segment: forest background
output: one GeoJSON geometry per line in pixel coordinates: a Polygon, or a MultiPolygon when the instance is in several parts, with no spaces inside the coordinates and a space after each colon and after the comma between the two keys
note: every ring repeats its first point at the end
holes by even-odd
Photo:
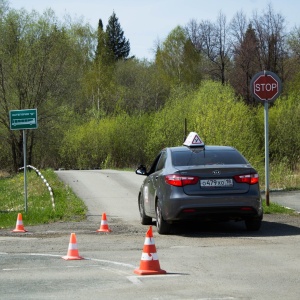
{"type": "Polygon", "coordinates": [[[9,110],[37,108],[39,128],[27,131],[27,163],[41,169],[46,168],[58,169],[133,168],[142,163],[149,166],[156,155],[163,147],[181,145],[184,139],[186,123],[188,131],[196,131],[206,144],[228,145],[237,148],[259,172],[263,183],[264,165],[264,109],[262,104],[255,101],[250,92],[250,81],[255,74],[263,70],[272,71],[279,76],[283,84],[281,96],[269,108],[269,144],[271,179],[270,183],[273,188],[288,188],[299,187],[300,119],[299,91],[300,85],[300,27],[287,32],[284,16],[274,11],[270,4],[263,12],[255,13],[250,20],[239,11],[229,23],[221,12],[214,22],[206,20],[197,21],[191,18],[190,23],[175,27],[164,41],[157,42],[154,61],[141,60],[129,55],[130,45],[114,10],[105,28],[100,17],[97,31],[88,23],[84,24],[67,16],[60,21],[51,9],[46,10],[43,14],[11,9],[7,1],[0,0],[0,162],[2,171],[17,172],[23,165],[23,135],[21,130],[10,130],[9,110]]]}

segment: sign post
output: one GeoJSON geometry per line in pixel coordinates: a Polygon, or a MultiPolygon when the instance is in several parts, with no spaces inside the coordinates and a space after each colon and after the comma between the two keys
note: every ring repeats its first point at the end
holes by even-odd
{"type": "Polygon", "coordinates": [[[23,148],[24,170],[24,194],[25,208],[25,212],[27,212],[27,171],[26,164],[27,166],[26,151],[26,129],[36,129],[37,127],[37,109],[26,109],[24,110],[12,110],[9,112],[10,124],[10,129],[13,130],[23,130],[23,148]]]}
{"type": "Polygon", "coordinates": [[[256,100],[264,104],[264,129],[265,135],[265,187],[266,201],[266,205],[269,206],[269,145],[269,141],[268,118],[268,112],[269,104],[275,101],[280,94],[282,86],[280,78],[274,73],[269,71],[263,71],[254,75],[251,81],[250,85],[250,89],[252,94],[256,100]]]}

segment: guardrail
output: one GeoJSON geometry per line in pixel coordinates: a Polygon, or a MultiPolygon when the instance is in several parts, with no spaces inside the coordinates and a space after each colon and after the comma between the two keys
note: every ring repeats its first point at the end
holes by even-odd
{"type": "MultiPolygon", "coordinates": [[[[50,194],[52,204],[52,208],[55,209],[55,203],[54,198],[53,191],[50,185],[40,171],[36,168],[30,165],[27,165],[26,167],[34,170],[37,174],[43,181],[47,187],[50,194]]],[[[21,168],[18,169],[20,170],[25,169],[23,168],[25,167],[21,167],[21,168]]]]}

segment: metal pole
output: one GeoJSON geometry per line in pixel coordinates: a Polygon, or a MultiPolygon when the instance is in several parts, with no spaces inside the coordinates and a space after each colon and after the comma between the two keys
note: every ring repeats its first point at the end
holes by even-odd
{"type": "Polygon", "coordinates": [[[269,103],[266,101],[265,100],[264,107],[264,112],[265,138],[265,191],[266,201],[266,205],[269,206],[269,146],[268,127],[268,111],[269,103]]]}
{"type": "Polygon", "coordinates": [[[26,132],[27,131],[23,130],[23,147],[24,163],[24,191],[25,207],[25,211],[27,214],[27,178],[26,157],[26,132]]]}
{"type": "Polygon", "coordinates": [[[187,120],[185,117],[184,122],[184,140],[182,141],[185,141],[187,136],[187,120]]]}

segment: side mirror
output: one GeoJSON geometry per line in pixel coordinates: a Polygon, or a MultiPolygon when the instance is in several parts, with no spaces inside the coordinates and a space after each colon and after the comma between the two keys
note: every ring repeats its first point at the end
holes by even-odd
{"type": "Polygon", "coordinates": [[[139,175],[147,175],[147,171],[145,166],[144,165],[140,165],[136,170],[135,173],[139,175]]]}

